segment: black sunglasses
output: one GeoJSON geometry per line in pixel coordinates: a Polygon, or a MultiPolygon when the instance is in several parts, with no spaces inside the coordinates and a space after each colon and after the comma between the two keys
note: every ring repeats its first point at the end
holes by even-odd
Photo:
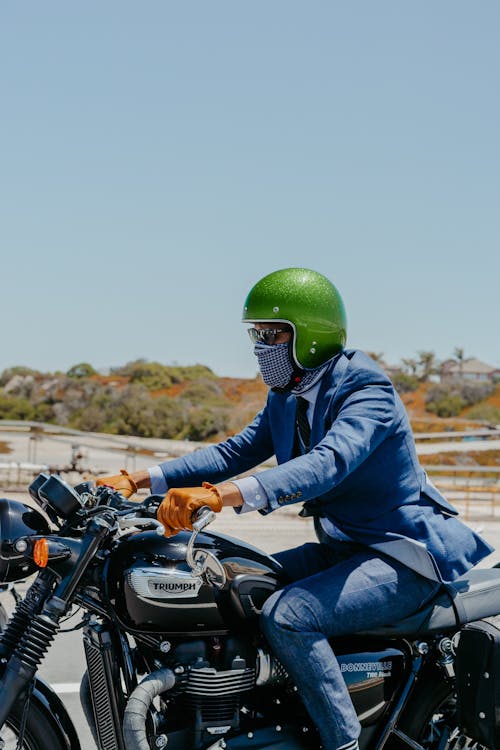
{"type": "Polygon", "coordinates": [[[249,328],[248,333],[253,344],[254,343],[262,343],[270,345],[274,344],[277,336],[281,333],[291,333],[290,329],[285,328],[271,329],[263,329],[249,328]]]}

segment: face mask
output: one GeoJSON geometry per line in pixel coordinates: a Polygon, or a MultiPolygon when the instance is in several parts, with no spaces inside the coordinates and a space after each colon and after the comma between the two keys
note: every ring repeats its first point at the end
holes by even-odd
{"type": "Polygon", "coordinates": [[[285,388],[289,383],[293,374],[293,368],[289,358],[288,347],[288,343],[268,345],[267,344],[257,343],[254,348],[254,353],[258,360],[259,367],[264,383],[272,388],[285,388]]]}

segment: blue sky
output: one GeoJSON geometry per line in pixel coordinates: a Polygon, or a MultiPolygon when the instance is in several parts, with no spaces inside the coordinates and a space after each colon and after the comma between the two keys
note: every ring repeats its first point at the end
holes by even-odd
{"type": "Polygon", "coordinates": [[[0,368],[21,364],[44,370],[65,369],[82,360],[102,369],[142,357],[167,363],[208,364],[218,375],[254,376],[258,369],[240,319],[244,297],[259,277],[279,268],[304,265],[326,274],[338,287],[347,306],[349,346],[381,352],[390,363],[431,348],[442,359],[458,348],[500,367],[500,207],[499,3],[486,0],[314,2],[287,0],[152,2],[13,2],[0,3],[0,238],[2,257],[2,339],[0,368]]]}

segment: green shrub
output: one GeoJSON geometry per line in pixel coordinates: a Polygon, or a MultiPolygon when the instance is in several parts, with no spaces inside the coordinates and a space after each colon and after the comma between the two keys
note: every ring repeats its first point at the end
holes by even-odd
{"type": "Polygon", "coordinates": [[[225,432],[227,428],[227,414],[220,410],[200,408],[192,411],[189,416],[189,420],[182,434],[182,438],[197,441],[203,441],[221,432],[225,432]]]}
{"type": "Polygon", "coordinates": [[[405,373],[397,373],[392,379],[393,384],[397,391],[401,394],[415,391],[419,386],[420,381],[416,375],[412,375],[405,373]]]}
{"type": "Polygon", "coordinates": [[[192,382],[181,394],[180,398],[195,407],[202,406],[230,406],[230,402],[225,397],[222,389],[218,383],[203,378],[192,382]]]}
{"type": "Polygon", "coordinates": [[[212,370],[206,366],[198,364],[197,365],[185,366],[168,366],[167,369],[174,383],[181,383],[187,380],[195,380],[203,378],[216,378],[216,377],[212,370]]]}
{"type": "Polygon", "coordinates": [[[436,414],[437,416],[445,418],[454,417],[458,415],[462,411],[466,404],[464,400],[459,395],[451,394],[444,394],[433,401],[429,401],[426,406],[427,410],[436,414]]]}
{"type": "Polygon", "coordinates": [[[467,416],[471,418],[471,419],[484,421],[495,425],[500,423],[500,408],[494,406],[490,404],[479,404],[470,409],[467,416]]]}
{"type": "Polygon", "coordinates": [[[429,389],[426,395],[426,409],[431,412],[435,413],[441,417],[449,417],[456,416],[466,407],[477,403],[488,397],[494,391],[494,386],[488,382],[479,382],[469,381],[462,379],[453,379],[435,385],[429,389]]]}
{"type": "Polygon", "coordinates": [[[23,366],[16,366],[14,367],[8,368],[2,371],[0,375],[0,387],[2,387],[8,383],[15,375],[20,375],[22,376],[31,375],[35,376],[41,374],[37,371],[23,366]]]}
{"type": "Polygon", "coordinates": [[[73,366],[67,371],[66,375],[71,378],[78,378],[89,377],[93,375],[97,374],[95,369],[89,363],[83,362],[73,366]]]}
{"type": "Polygon", "coordinates": [[[216,378],[211,369],[202,365],[186,366],[171,366],[163,365],[157,362],[150,362],[144,359],[138,359],[119,368],[113,368],[112,372],[118,375],[124,376],[129,378],[131,383],[136,383],[144,385],[150,390],[158,390],[168,388],[173,384],[185,382],[187,380],[197,380],[201,378],[216,378]]]}
{"type": "Polygon", "coordinates": [[[156,362],[150,362],[140,359],[129,363],[123,367],[113,371],[117,374],[126,376],[130,379],[130,383],[143,385],[149,390],[158,390],[171,387],[173,381],[166,366],[156,362]]]}
{"type": "Polygon", "coordinates": [[[0,419],[15,420],[25,420],[30,421],[35,419],[35,409],[28,399],[20,397],[11,397],[3,395],[0,395],[0,419]]]}

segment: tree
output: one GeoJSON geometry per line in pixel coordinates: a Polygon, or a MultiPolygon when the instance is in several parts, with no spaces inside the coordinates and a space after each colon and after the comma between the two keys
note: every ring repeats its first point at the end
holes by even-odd
{"type": "Polygon", "coordinates": [[[89,377],[96,374],[96,371],[91,364],[84,362],[78,364],[73,366],[67,371],[66,375],[71,378],[78,378],[89,377]]]}
{"type": "Polygon", "coordinates": [[[418,366],[420,370],[419,378],[421,382],[427,382],[432,374],[435,374],[438,370],[438,365],[434,351],[418,351],[418,366]]]}
{"type": "Polygon", "coordinates": [[[465,359],[465,355],[464,348],[460,347],[455,347],[453,353],[453,359],[458,363],[459,367],[459,371],[460,377],[463,377],[463,366],[465,359]]]}
{"type": "Polygon", "coordinates": [[[417,376],[402,372],[400,372],[393,375],[392,380],[393,384],[396,389],[398,393],[402,394],[414,391],[419,387],[419,381],[417,376]]]}
{"type": "Polygon", "coordinates": [[[411,358],[403,358],[402,363],[409,375],[416,376],[418,368],[418,363],[415,359],[411,358]]]}

